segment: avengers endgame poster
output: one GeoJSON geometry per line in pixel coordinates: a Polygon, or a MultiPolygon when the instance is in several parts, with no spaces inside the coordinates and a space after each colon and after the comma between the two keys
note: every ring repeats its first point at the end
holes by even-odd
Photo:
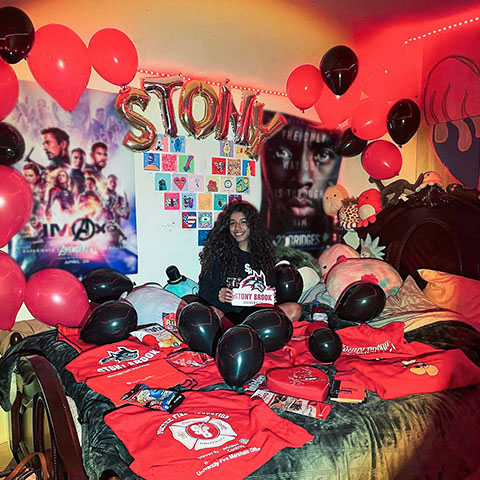
{"type": "Polygon", "coordinates": [[[114,109],[115,94],[86,89],[75,109],[71,112],[64,110],[34,82],[20,82],[20,95],[14,110],[5,121],[19,129],[25,141],[25,156],[15,166],[30,184],[34,198],[33,212],[28,222],[9,244],[9,253],[19,264],[27,277],[39,270],[47,268],[62,268],[79,276],[97,267],[110,267],[127,274],[137,272],[137,249],[133,153],[123,147],[122,140],[128,128],[118,117],[114,109]]]}

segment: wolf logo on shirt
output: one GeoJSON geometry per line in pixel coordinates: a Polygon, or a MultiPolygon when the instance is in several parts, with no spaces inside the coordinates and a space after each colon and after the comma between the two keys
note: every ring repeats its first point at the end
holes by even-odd
{"type": "Polygon", "coordinates": [[[123,346],[119,346],[116,351],[107,351],[108,355],[106,358],[100,359],[99,363],[102,364],[109,362],[114,361],[119,363],[124,361],[137,359],[139,356],[139,350],[131,350],[123,346]]]}

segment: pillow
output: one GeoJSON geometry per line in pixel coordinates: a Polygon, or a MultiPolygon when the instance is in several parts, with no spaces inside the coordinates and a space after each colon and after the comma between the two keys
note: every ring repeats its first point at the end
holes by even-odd
{"type": "Polygon", "coordinates": [[[421,312],[429,310],[439,310],[440,308],[437,304],[430,300],[418,286],[412,276],[408,276],[395,295],[387,297],[384,309],[380,315],[380,317],[385,318],[404,314],[408,315],[414,312],[421,312]]]}
{"type": "Polygon", "coordinates": [[[303,281],[303,287],[302,294],[306,292],[316,285],[321,281],[320,277],[316,271],[310,267],[306,266],[298,269],[303,281]]]}
{"type": "Polygon", "coordinates": [[[460,313],[470,320],[476,318],[480,325],[480,281],[465,277],[434,270],[424,269],[419,269],[418,274],[428,283],[424,289],[424,295],[441,307],[449,309],[460,313]]]}
{"type": "Polygon", "coordinates": [[[403,322],[405,332],[433,323],[444,321],[466,321],[462,315],[452,311],[443,309],[427,297],[418,286],[412,277],[408,276],[396,294],[391,296],[387,297],[384,309],[378,317],[367,324],[372,327],[377,328],[393,322],[403,322]]]}

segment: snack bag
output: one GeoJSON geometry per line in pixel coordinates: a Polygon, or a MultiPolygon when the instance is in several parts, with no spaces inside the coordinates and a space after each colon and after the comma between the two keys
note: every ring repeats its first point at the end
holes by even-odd
{"type": "Polygon", "coordinates": [[[177,351],[183,348],[188,348],[188,346],[179,338],[164,328],[159,325],[153,325],[142,329],[130,332],[130,334],[141,342],[156,349],[158,349],[167,354],[177,351]]]}

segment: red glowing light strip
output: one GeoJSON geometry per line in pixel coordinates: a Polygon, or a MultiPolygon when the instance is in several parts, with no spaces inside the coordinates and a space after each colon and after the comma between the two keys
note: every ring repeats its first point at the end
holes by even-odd
{"type": "MultiPolygon", "coordinates": [[[[233,89],[237,89],[242,91],[246,91],[265,94],[268,94],[287,97],[286,92],[282,92],[273,90],[269,90],[252,87],[245,86],[228,83],[228,86],[233,89]]],[[[143,69],[138,69],[138,73],[151,75],[165,77],[176,76],[177,74],[174,75],[161,72],[157,72],[149,70],[143,69]]],[[[206,84],[216,86],[221,86],[223,82],[204,80],[206,84]]],[[[192,79],[191,77],[184,75],[182,76],[188,81],[192,79]]]]}
{"type": "MultiPolygon", "coordinates": [[[[403,42],[406,46],[410,42],[420,40],[436,34],[442,33],[475,22],[479,22],[480,17],[476,16],[464,21],[457,22],[449,25],[438,28],[424,34],[409,39],[403,42]]],[[[252,92],[287,97],[287,93],[279,91],[262,89],[253,87],[229,84],[229,87],[235,89],[252,92]]],[[[143,69],[138,69],[138,73],[157,76],[165,77],[176,76],[170,74],[143,69]]],[[[221,86],[223,82],[204,80],[208,85],[221,86]]],[[[192,78],[188,76],[183,77],[188,81],[192,79],[192,78]]]]}
{"type": "Polygon", "coordinates": [[[458,22],[445,26],[439,28],[415,37],[410,38],[403,43],[407,44],[410,42],[420,40],[426,38],[430,36],[454,29],[458,27],[464,26],[480,20],[480,17],[476,16],[478,17],[473,17],[467,20],[458,22]]]}

